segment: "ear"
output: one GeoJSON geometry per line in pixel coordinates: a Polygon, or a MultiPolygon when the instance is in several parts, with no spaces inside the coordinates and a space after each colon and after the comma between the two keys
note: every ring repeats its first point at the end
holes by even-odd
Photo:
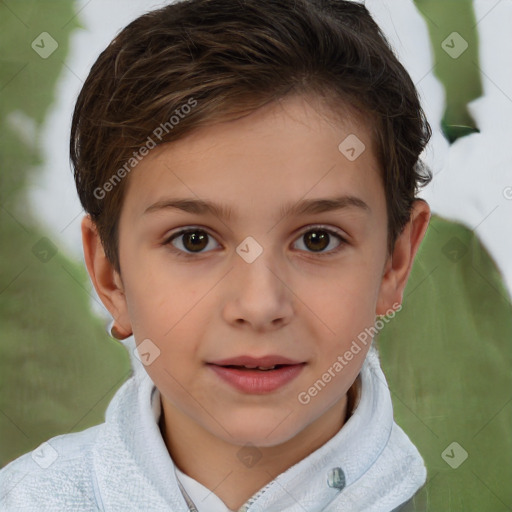
{"type": "Polygon", "coordinates": [[[131,324],[129,319],[126,298],[121,277],[107,258],[105,254],[97,228],[90,216],[86,215],[82,220],[81,226],[85,263],[95,289],[103,303],[115,320],[115,327],[117,332],[124,338],[131,335],[131,324]]]}
{"type": "Polygon", "coordinates": [[[410,274],[416,253],[425,234],[431,217],[431,212],[428,203],[422,199],[416,199],[413,203],[409,222],[405,226],[402,232],[396,240],[392,255],[388,256],[383,275],[378,298],[376,315],[384,315],[391,309],[396,309],[396,304],[402,304],[404,290],[410,274]]]}

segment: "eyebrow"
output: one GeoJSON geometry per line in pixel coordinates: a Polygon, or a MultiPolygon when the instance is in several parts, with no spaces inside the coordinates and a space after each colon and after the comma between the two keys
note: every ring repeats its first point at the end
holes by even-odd
{"type": "MultiPolygon", "coordinates": [[[[302,200],[295,203],[284,205],[280,210],[280,214],[283,218],[288,215],[303,215],[323,213],[336,210],[340,210],[350,208],[357,208],[358,210],[369,214],[371,210],[367,203],[360,198],[352,195],[346,195],[337,197],[302,200]]],[[[157,202],[146,208],[143,214],[169,209],[178,209],[189,213],[202,215],[207,214],[211,214],[220,218],[228,220],[232,218],[234,213],[232,209],[225,205],[216,204],[212,202],[193,198],[169,198],[157,202]]]]}

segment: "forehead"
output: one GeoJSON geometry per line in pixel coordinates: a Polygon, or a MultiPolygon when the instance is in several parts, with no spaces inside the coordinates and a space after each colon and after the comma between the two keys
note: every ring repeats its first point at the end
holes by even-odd
{"type": "Polygon", "coordinates": [[[384,206],[382,182],[370,130],[368,124],[348,111],[332,116],[324,103],[298,96],[272,104],[239,119],[199,128],[180,140],[158,146],[142,159],[130,175],[123,208],[133,221],[140,218],[151,206],[168,198],[194,198],[228,205],[230,212],[224,211],[225,215],[234,218],[260,207],[262,213],[281,214],[291,203],[310,198],[347,195],[359,198],[376,210],[384,206]]]}

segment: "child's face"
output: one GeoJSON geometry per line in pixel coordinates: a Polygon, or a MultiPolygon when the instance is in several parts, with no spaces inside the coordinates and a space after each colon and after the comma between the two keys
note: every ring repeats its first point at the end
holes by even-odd
{"type": "Polygon", "coordinates": [[[138,345],[149,338],[144,347],[154,360],[145,368],[161,392],[165,416],[179,418],[229,443],[270,446],[285,442],[308,428],[320,428],[323,422],[334,418],[340,428],[347,393],[361,367],[370,344],[358,343],[360,350],[315,396],[307,391],[347,352],[358,335],[375,322],[375,317],[401,302],[402,283],[384,273],[392,271],[386,253],[387,217],[384,191],[368,128],[347,117],[344,123],[327,120],[315,104],[293,96],[238,120],[200,129],[187,138],[155,149],[136,166],[129,179],[119,225],[119,245],[122,280],[116,279],[121,291],[111,294],[110,309],[122,328],[133,332],[138,345]],[[279,355],[304,364],[293,379],[271,391],[250,392],[238,389],[220,377],[209,363],[243,355],[257,357],[279,355]],[[367,204],[367,208],[352,205],[320,213],[282,215],[282,208],[305,201],[352,196],[367,204]],[[163,206],[169,200],[208,201],[232,210],[231,218],[221,218],[209,212],[194,213],[163,206]],[[185,228],[195,231],[195,238],[182,235],[166,243],[173,234],[185,228]],[[338,147],[350,134],[349,142],[343,153],[338,147]],[[365,150],[354,144],[354,135],[367,146],[365,150]],[[345,242],[323,230],[338,232],[345,242]]]}

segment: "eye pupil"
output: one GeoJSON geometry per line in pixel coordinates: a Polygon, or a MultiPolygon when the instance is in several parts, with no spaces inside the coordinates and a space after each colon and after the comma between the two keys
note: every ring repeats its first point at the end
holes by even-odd
{"type": "Polygon", "coordinates": [[[197,250],[199,251],[205,248],[207,244],[207,234],[203,231],[191,231],[183,235],[183,243],[186,249],[193,251],[197,250]],[[190,242],[191,246],[188,245],[188,242],[190,242]]]}
{"type": "Polygon", "coordinates": [[[314,251],[321,251],[325,249],[328,245],[329,234],[327,232],[320,230],[311,231],[304,235],[306,241],[306,245],[314,251]],[[313,247],[309,246],[307,242],[312,242],[313,247]],[[320,235],[317,234],[320,233],[320,235]],[[320,247],[317,246],[320,245],[320,247]]]}

